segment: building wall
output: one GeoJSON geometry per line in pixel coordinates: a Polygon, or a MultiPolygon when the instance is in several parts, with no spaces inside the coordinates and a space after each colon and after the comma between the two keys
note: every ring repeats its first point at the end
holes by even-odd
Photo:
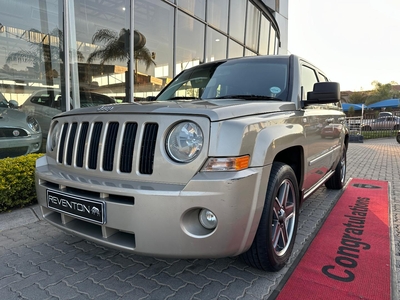
{"type": "Polygon", "coordinates": [[[287,54],[287,14],[288,0],[134,0],[134,35],[131,34],[131,0],[92,1],[84,0],[48,0],[42,1],[4,0],[0,12],[0,91],[9,99],[14,99],[22,103],[30,95],[43,88],[57,88],[65,93],[67,87],[65,78],[70,78],[69,87],[72,92],[74,105],[79,106],[79,90],[86,89],[113,97],[122,101],[132,101],[132,91],[128,82],[134,82],[134,98],[139,99],[156,94],[182,70],[204,62],[226,58],[255,55],[287,54]],[[64,51],[64,43],[67,39],[68,32],[69,51],[64,51]],[[69,74],[65,77],[65,66],[69,67],[69,74]],[[135,50],[130,47],[136,37],[135,50]],[[65,58],[65,53],[71,54],[65,58]]]}

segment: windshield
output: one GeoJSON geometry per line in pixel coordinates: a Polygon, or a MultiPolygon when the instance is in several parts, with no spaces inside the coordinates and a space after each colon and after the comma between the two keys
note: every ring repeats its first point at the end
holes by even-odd
{"type": "Polygon", "coordinates": [[[284,58],[261,58],[257,59],[238,59],[204,64],[184,71],[167,86],[158,96],[156,100],[180,100],[203,99],[235,99],[258,100],[280,100],[287,101],[288,73],[288,59],[284,58]]]}

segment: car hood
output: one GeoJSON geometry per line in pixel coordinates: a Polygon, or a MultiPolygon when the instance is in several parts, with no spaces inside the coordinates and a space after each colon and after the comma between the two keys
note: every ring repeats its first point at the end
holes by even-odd
{"type": "Polygon", "coordinates": [[[15,109],[5,108],[0,108],[0,124],[5,124],[9,125],[14,124],[12,125],[17,125],[18,122],[19,126],[21,123],[26,124],[26,114],[23,112],[15,109]]]}
{"type": "Polygon", "coordinates": [[[57,115],[59,116],[74,115],[78,114],[119,113],[124,114],[128,113],[137,114],[160,114],[183,115],[199,115],[208,117],[212,121],[216,121],[240,117],[244,116],[275,112],[287,111],[296,109],[295,104],[291,102],[287,102],[266,100],[249,101],[245,100],[227,99],[219,100],[176,101],[161,101],[134,103],[130,103],[114,104],[95,107],[76,109],[57,115]]]}

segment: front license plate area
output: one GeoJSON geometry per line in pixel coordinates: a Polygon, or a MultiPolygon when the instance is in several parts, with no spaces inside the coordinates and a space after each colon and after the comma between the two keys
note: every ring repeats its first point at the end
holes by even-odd
{"type": "Polygon", "coordinates": [[[105,219],[106,211],[106,206],[104,201],[99,201],[77,196],[72,196],[68,194],[63,193],[50,190],[47,190],[47,199],[48,207],[57,211],[85,220],[95,223],[99,224],[103,224],[107,221],[105,219]]]}

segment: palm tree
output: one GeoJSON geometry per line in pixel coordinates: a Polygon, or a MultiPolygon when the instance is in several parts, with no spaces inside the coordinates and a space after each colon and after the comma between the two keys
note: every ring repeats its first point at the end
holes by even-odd
{"type": "MultiPolygon", "coordinates": [[[[49,34],[45,35],[36,29],[31,29],[27,32],[32,32],[44,35],[39,42],[28,40],[30,44],[30,50],[21,50],[14,52],[9,53],[6,60],[6,63],[15,62],[25,62],[32,63],[33,69],[39,73],[41,78],[43,75],[42,66],[53,61],[63,60],[63,32],[59,29],[55,27],[49,34]],[[51,45],[49,36],[54,36],[58,38],[58,45],[51,45]],[[51,55],[50,59],[46,54],[51,55]],[[47,38],[47,42],[45,42],[47,38]]],[[[84,58],[83,54],[79,50],[77,53],[78,60],[82,61],[84,58]]]]}
{"type": "MultiPolygon", "coordinates": [[[[129,60],[129,42],[130,30],[128,29],[122,28],[119,33],[108,29],[100,29],[92,36],[92,44],[100,43],[104,43],[103,47],[92,52],[86,61],[91,64],[94,60],[99,59],[101,65],[109,61],[124,60],[129,60]]],[[[155,65],[154,56],[145,45],[146,40],[143,34],[135,30],[134,33],[134,59],[145,64],[147,70],[151,65],[155,65]]]]}

